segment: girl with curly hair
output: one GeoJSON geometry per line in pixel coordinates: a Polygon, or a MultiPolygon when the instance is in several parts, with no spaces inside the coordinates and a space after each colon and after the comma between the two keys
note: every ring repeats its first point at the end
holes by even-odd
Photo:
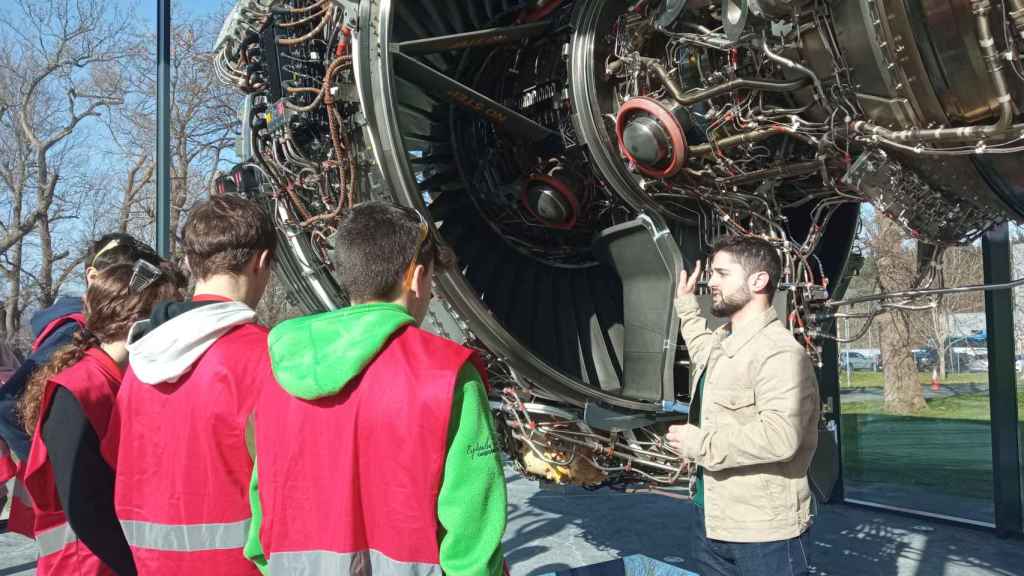
{"type": "Polygon", "coordinates": [[[55,353],[49,362],[34,373],[18,405],[24,424],[32,438],[24,482],[33,502],[34,531],[39,551],[37,574],[136,575],[130,549],[114,513],[114,473],[111,458],[102,446],[128,357],[125,345],[133,324],[146,318],[158,301],[182,299],[186,282],[184,276],[171,264],[153,255],[139,259],[133,264],[117,264],[103,269],[91,280],[84,299],[85,328],[76,334],[72,343],[55,353]]]}

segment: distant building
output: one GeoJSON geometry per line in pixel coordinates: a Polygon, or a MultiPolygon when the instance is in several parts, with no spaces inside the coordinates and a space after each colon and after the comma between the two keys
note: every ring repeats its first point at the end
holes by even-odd
{"type": "Polygon", "coordinates": [[[947,333],[951,339],[956,339],[983,336],[986,331],[986,316],[983,310],[980,312],[966,312],[949,314],[947,318],[947,333]]]}

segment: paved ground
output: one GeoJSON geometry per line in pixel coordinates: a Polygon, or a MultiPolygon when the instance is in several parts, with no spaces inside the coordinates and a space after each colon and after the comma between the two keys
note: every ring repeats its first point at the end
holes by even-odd
{"type": "MultiPolygon", "coordinates": [[[[537,490],[536,483],[525,480],[512,473],[510,477],[510,522],[505,543],[514,576],[532,575],[584,565],[637,553],[693,570],[688,542],[693,508],[689,503],[662,496],[639,494],[626,495],[604,491],[590,493],[579,489],[537,490]]],[[[817,523],[812,533],[814,573],[823,576],[872,576],[876,575],[933,576],[1024,575],[1024,542],[998,539],[991,532],[950,526],[849,506],[827,506],[819,510],[817,523]]]]}
{"type": "MultiPolygon", "coordinates": [[[[509,471],[510,516],[505,545],[513,576],[533,575],[596,563],[637,553],[693,570],[694,566],[688,559],[692,506],[686,502],[663,496],[569,489],[539,490],[537,484],[509,471]]],[[[817,576],[941,576],[1024,575],[1024,542],[998,539],[987,531],[962,528],[846,506],[828,506],[820,510],[813,534],[812,558],[817,576]]],[[[33,575],[34,544],[16,535],[0,535],[0,576],[33,575]]]]}

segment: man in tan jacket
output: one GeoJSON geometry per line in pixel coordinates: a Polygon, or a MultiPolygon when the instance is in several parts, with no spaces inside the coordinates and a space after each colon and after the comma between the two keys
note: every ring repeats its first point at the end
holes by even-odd
{"type": "Polygon", "coordinates": [[[709,282],[713,315],[730,319],[725,326],[710,332],[693,293],[701,271],[699,261],[691,275],[681,272],[675,307],[681,319],[681,332],[691,357],[691,400],[689,424],[670,427],[667,438],[674,450],[697,466],[693,497],[696,508],[696,552],[703,576],[726,575],[807,575],[808,529],[811,522],[811,496],[806,474],[816,446],[820,404],[815,374],[803,348],[780,321],[771,303],[782,272],[777,251],[765,240],[735,236],[718,243],[713,250],[709,282]]]}

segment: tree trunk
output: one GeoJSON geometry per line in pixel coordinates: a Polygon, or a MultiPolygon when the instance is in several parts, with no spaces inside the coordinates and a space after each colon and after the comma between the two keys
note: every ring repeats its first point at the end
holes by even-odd
{"type": "Polygon", "coordinates": [[[40,240],[41,268],[38,276],[39,286],[39,292],[38,297],[40,306],[44,308],[52,305],[56,298],[53,276],[53,270],[55,262],[49,215],[43,215],[38,221],[38,235],[40,240]]]}
{"type": "Polygon", "coordinates": [[[892,310],[882,318],[881,342],[884,376],[884,411],[893,414],[908,414],[926,407],[922,387],[918,381],[916,364],[910,345],[910,323],[906,312],[892,310]]]}
{"type": "Polygon", "coordinates": [[[140,156],[129,170],[118,218],[118,232],[128,233],[133,209],[141,192],[151,182],[155,169],[155,164],[148,161],[147,156],[140,156]]]}
{"type": "Polygon", "coordinates": [[[946,367],[945,356],[947,343],[946,342],[948,334],[948,312],[940,305],[931,311],[933,326],[933,335],[936,343],[935,347],[937,355],[936,363],[935,367],[938,373],[938,378],[941,380],[946,378],[946,367]]]}
{"type": "MultiPolygon", "coordinates": [[[[916,363],[912,351],[912,339],[911,320],[907,312],[896,309],[891,309],[879,318],[880,344],[885,381],[884,386],[884,412],[898,414],[908,414],[926,407],[922,388],[917,379],[916,363]]],[[[904,235],[899,226],[887,218],[880,218],[875,248],[876,252],[880,287],[883,292],[911,288],[914,274],[908,274],[908,265],[911,273],[915,267],[912,260],[908,260],[904,245],[904,235]]]]}
{"type": "Polygon", "coordinates": [[[176,141],[176,150],[172,157],[171,210],[169,226],[169,233],[171,245],[170,249],[172,254],[176,253],[179,229],[183,222],[183,212],[187,204],[189,191],[189,173],[186,129],[183,125],[172,135],[176,141]]]}
{"type": "Polygon", "coordinates": [[[23,241],[19,240],[11,249],[12,254],[10,262],[10,268],[6,274],[10,287],[6,303],[6,316],[3,327],[7,341],[13,341],[17,338],[21,322],[21,286],[23,251],[23,241]]]}
{"type": "Polygon", "coordinates": [[[946,357],[946,348],[942,346],[937,352],[937,366],[938,376],[940,380],[944,380],[947,374],[946,357]]]}

